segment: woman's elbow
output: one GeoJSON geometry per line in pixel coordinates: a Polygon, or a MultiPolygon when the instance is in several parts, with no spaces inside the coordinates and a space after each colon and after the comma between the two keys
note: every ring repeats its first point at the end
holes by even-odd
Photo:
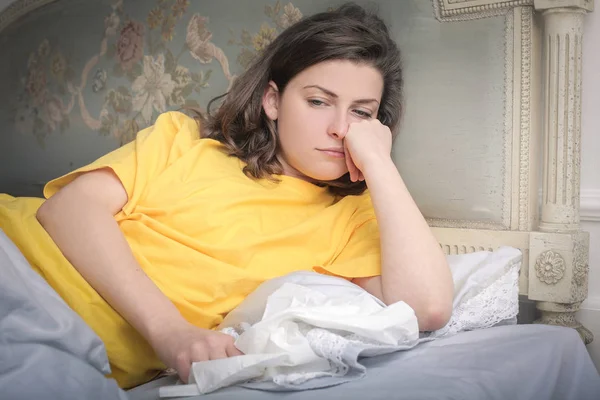
{"type": "Polygon", "coordinates": [[[48,220],[51,213],[50,208],[51,210],[52,204],[48,201],[50,200],[45,200],[42,204],[37,210],[35,215],[38,222],[43,226],[48,220]]]}
{"type": "Polygon", "coordinates": [[[420,331],[434,331],[443,328],[447,324],[450,319],[452,312],[452,303],[445,304],[441,303],[440,304],[432,305],[418,318],[419,328],[420,331]]]}
{"type": "Polygon", "coordinates": [[[73,208],[63,200],[63,196],[53,196],[43,202],[36,212],[35,216],[39,224],[45,229],[51,228],[54,226],[59,225],[62,217],[69,213],[69,207],[73,208]]]}

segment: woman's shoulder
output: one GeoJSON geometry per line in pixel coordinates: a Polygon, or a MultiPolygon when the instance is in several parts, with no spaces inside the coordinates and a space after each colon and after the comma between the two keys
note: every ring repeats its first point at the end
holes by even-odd
{"type": "Polygon", "coordinates": [[[180,111],[167,111],[160,114],[157,118],[153,126],[154,130],[159,130],[163,133],[170,134],[176,134],[183,133],[188,135],[193,138],[200,138],[200,126],[197,120],[190,116],[180,111]]]}
{"type": "Polygon", "coordinates": [[[154,136],[157,132],[159,137],[160,136],[169,141],[174,145],[179,145],[188,148],[200,146],[206,149],[219,150],[217,151],[224,152],[224,145],[218,141],[210,138],[205,137],[202,133],[201,123],[193,117],[181,111],[167,111],[160,114],[156,119],[154,123],[148,130],[154,136]]]}

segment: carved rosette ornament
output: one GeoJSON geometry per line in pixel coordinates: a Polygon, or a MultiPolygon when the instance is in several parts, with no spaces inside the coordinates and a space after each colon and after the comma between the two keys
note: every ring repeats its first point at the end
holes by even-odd
{"type": "Polygon", "coordinates": [[[558,253],[552,250],[548,250],[539,255],[535,263],[536,274],[540,281],[550,285],[556,284],[563,278],[565,270],[565,262],[562,256],[558,253]]]}

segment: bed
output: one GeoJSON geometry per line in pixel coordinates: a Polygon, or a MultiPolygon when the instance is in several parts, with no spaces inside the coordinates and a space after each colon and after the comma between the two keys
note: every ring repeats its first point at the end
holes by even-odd
{"type": "MultiPolygon", "coordinates": [[[[467,332],[419,346],[413,350],[366,360],[370,372],[364,379],[321,390],[279,393],[234,387],[220,390],[201,398],[368,398],[423,399],[429,398],[564,399],[578,395],[599,398],[597,375],[583,345],[592,342],[593,334],[574,317],[587,295],[589,235],[579,225],[581,129],[582,49],[584,16],[593,10],[594,0],[414,0],[399,2],[381,0],[376,2],[404,53],[406,105],[400,133],[393,150],[395,162],[446,254],[453,255],[495,250],[503,246],[516,247],[523,254],[518,286],[523,306],[519,324],[467,332]]],[[[70,87],[62,106],[82,121],[79,128],[105,133],[120,143],[129,140],[123,126],[107,125],[102,106],[92,111],[89,88],[92,84],[107,85],[106,77],[91,76],[101,57],[108,57],[107,42],[111,35],[111,19],[117,9],[136,2],[124,0],[108,4],[87,5],[89,19],[96,11],[104,16],[105,28],[97,58],[90,58],[83,69],[79,88],[70,87]]],[[[243,31],[246,16],[263,12],[276,24],[297,10],[307,14],[327,7],[298,0],[291,6],[268,0],[244,5],[228,1],[212,4],[197,2],[193,11],[209,14],[212,22],[222,20],[243,31]]],[[[14,2],[0,14],[0,40],[13,37],[34,21],[83,10],[81,1],[23,0],[14,2]]],[[[194,66],[209,64],[219,72],[219,85],[198,94],[207,98],[225,89],[235,75],[230,48],[215,38],[226,35],[216,22],[213,57],[194,66]]],[[[175,383],[174,377],[164,377],[127,392],[131,399],[157,398],[159,386],[175,383]]],[[[54,176],[72,167],[72,157],[53,157],[54,176]]],[[[251,49],[252,37],[230,40],[240,50],[238,61],[243,68],[243,49],[251,49]]],[[[20,155],[5,153],[0,169],[17,167],[20,155]]],[[[49,161],[39,148],[26,157],[49,161]]],[[[29,183],[38,184],[47,178],[41,169],[29,183]]],[[[81,164],[99,156],[88,151],[78,160],[81,164]]],[[[23,139],[9,135],[8,143],[16,149],[23,139]]],[[[184,25],[192,13],[191,9],[176,23],[184,25]]],[[[128,126],[139,127],[143,122],[133,118],[128,126]]],[[[101,153],[109,145],[105,143],[94,150],[101,153]]],[[[6,65],[2,73],[13,71],[6,65]]]]}

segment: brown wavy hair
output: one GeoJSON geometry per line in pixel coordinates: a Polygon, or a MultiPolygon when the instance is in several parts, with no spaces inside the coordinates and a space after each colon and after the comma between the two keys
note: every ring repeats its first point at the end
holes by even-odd
{"type": "MultiPolygon", "coordinates": [[[[292,78],[305,69],[318,63],[330,60],[346,60],[372,66],[382,73],[384,88],[377,118],[395,134],[400,120],[402,96],[402,70],[400,52],[395,42],[391,39],[385,23],[375,14],[353,3],[346,3],[337,9],[312,15],[303,19],[281,32],[253,61],[247,70],[235,80],[229,92],[212,100],[208,105],[208,114],[205,118],[195,110],[199,117],[204,137],[215,139],[224,144],[229,154],[245,161],[244,173],[250,177],[274,179],[273,175],[281,174],[283,169],[277,157],[279,146],[276,124],[265,115],[262,106],[262,98],[269,81],[273,80],[281,93],[292,78]],[[211,103],[221,99],[225,99],[213,115],[210,111],[211,103]]],[[[327,187],[331,193],[338,196],[362,194],[366,188],[366,182],[352,182],[348,173],[336,180],[315,182],[327,187]]]]}

